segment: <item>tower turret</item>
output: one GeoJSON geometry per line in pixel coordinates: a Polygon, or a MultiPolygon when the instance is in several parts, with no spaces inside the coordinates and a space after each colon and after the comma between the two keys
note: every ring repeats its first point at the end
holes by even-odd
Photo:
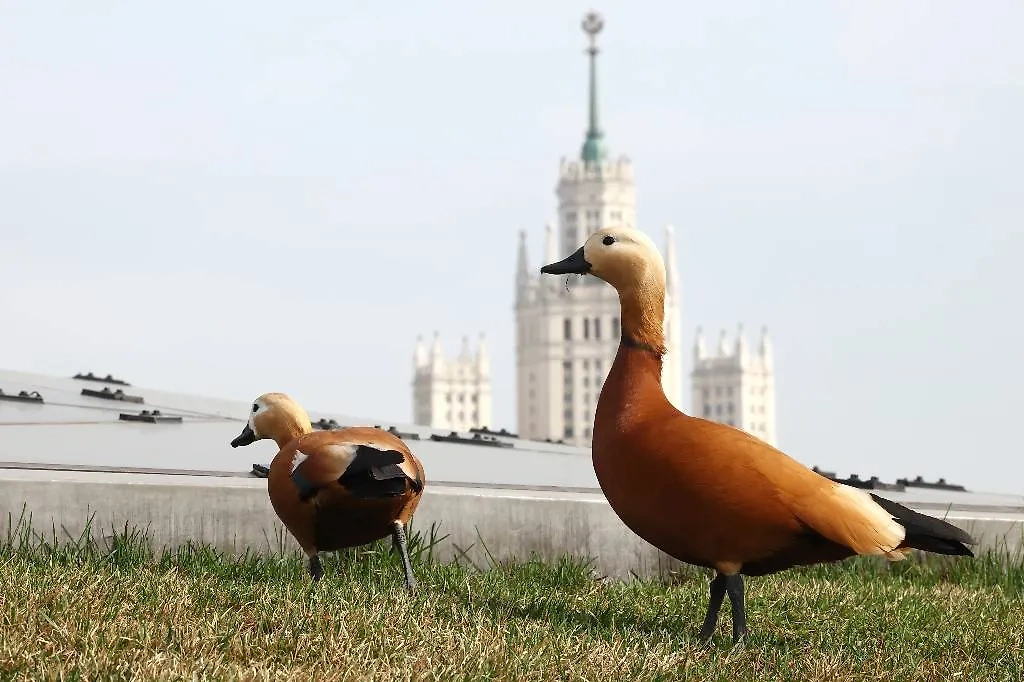
{"type": "Polygon", "coordinates": [[[695,363],[706,358],[707,356],[707,352],[704,338],[702,328],[698,326],[696,330],[694,349],[694,357],[695,363]]]}
{"type": "Polygon", "coordinates": [[[517,303],[523,300],[530,277],[528,264],[527,243],[527,234],[525,230],[520,230],[517,256],[516,277],[516,295],[515,299],[517,303]]]}
{"type": "Polygon", "coordinates": [[[744,332],[744,328],[742,323],[739,323],[737,330],[737,336],[735,342],[735,352],[736,360],[740,367],[745,366],[749,360],[749,350],[744,332]]]}
{"type": "Polygon", "coordinates": [[[676,300],[678,296],[678,279],[676,261],[676,252],[674,234],[674,229],[672,225],[667,225],[665,229],[665,255],[664,259],[666,272],[666,293],[676,300]]]}
{"type": "Polygon", "coordinates": [[[476,358],[476,364],[478,372],[481,376],[485,377],[489,376],[490,370],[490,364],[489,351],[485,333],[481,333],[479,339],[476,358]]]}
{"type": "Polygon", "coordinates": [[[773,370],[773,349],[771,341],[768,334],[767,326],[763,326],[761,330],[761,337],[759,347],[759,355],[765,369],[769,371],[773,370]]]}
{"type": "Polygon", "coordinates": [[[422,335],[417,335],[416,343],[413,360],[414,370],[421,368],[429,364],[428,352],[422,335]]]}

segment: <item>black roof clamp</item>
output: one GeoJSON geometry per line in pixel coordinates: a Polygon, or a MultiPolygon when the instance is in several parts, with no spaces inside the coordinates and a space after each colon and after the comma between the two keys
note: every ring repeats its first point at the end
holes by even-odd
{"type": "Polygon", "coordinates": [[[145,402],[143,396],[136,396],[125,394],[120,388],[115,391],[111,391],[109,387],[105,387],[101,390],[83,388],[80,395],[91,397],[128,402],[137,403],[141,404],[145,402]]]}
{"type": "Polygon", "coordinates": [[[104,377],[95,376],[92,372],[85,373],[87,374],[78,373],[72,377],[73,379],[94,381],[118,385],[125,386],[130,386],[129,382],[114,378],[110,373],[104,377]]]}
{"type": "Polygon", "coordinates": [[[493,437],[483,436],[477,432],[472,438],[461,436],[453,430],[449,435],[445,436],[434,434],[430,436],[430,440],[445,442],[449,442],[496,447],[510,448],[515,446],[512,443],[501,441],[493,437]]]}
{"type": "Polygon", "coordinates": [[[130,421],[152,423],[182,423],[182,417],[174,415],[164,415],[158,410],[148,411],[150,410],[143,410],[137,414],[123,413],[119,413],[119,419],[123,421],[130,421]]]}
{"type": "Polygon", "coordinates": [[[0,390],[0,400],[37,403],[41,404],[45,401],[38,391],[27,392],[23,390],[16,394],[7,394],[2,390],[0,390]]]}

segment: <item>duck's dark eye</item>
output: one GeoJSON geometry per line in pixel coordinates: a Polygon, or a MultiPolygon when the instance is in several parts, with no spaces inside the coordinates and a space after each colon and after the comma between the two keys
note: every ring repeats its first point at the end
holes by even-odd
{"type": "Polygon", "coordinates": [[[607,235],[602,239],[602,243],[607,246],[612,244],[615,242],[615,238],[611,235],[607,235]]]}
{"type": "Polygon", "coordinates": [[[257,404],[253,404],[252,411],[254,413],[258,411],[258,406],[257,404]]]}

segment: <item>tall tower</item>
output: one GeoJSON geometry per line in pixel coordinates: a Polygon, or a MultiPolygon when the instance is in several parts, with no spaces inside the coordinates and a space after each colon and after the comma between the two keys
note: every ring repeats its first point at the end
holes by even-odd
{"type": "MultiPolygon", "coordinates": [[[[520,232],[515,282],[517,409],[518,432],[526,438],[560,440],[589,447],[591,441],[593,420],[600,389],[615,357],[620,335],[618,296],[612,287],[590,276],[567,282],[551,276],[539,277],[539,266],[530,266],[526,232],[520,232]]],[[[600,121],[597,92],[597,37],[603,28],[601,15],[588,13],[581,24],[589,40],[588,124],[578,160],[561,159],[557,189],[558,223],[546,225],[542,264],[555,261],[576,250],[592,232],[610,225],[637,230],[633,166],[627,157],[609,158],[600,121]]],[[[664,360],[663,383],[668,399],[681,408],[680,312],[673,232],[667,227],[664,254],[668,279],[665,322],[667,353],[664,360]]]]}
{"type": "Polygon", "coordinates": [[[422,337],[418,337],[413,360],[414,369],[413,388],[413,415],[414,423],[440,429],[463,431],[473,428],[493,426],[490,377],[490,362],[485,337],[481,334],[476,353],[471,352],[468,337],[464,337],[459,355],[453,358],[446,358],[437,331],[429,351],[422,337]]]}
{"type": "Polygon", "coordinates": [[[737,427],[773,446],[777,446],[773,352],[767,329],[763,328],[760,342],[756,352],[750,352],[740,324],[735,340],[730,345],[725,330],[721,330],[715,353],[708,353],[701,329],[697,330],[694,352],[694,367],[692,373],[692,415],[737,427]]]}

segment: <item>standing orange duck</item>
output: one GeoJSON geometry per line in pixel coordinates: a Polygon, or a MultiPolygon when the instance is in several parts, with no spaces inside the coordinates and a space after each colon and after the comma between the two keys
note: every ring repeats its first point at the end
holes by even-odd
{"type": "Polygon", "coordinates": [[[405,529],[421,498],[425,482],[424,468],[402,440],[389,432],[369,427],[354,427],[328,431],[313,432],[309,416],[300,405],[283,393],[267,393],[254,400],[245,428],[231,443],[232,447],[244,446],[265,438],[273,439],[280,448],[269,469],[268,493],[276,513],[309,558],[309,570],[315,582],[324,574],[318,553],[367,544],[390,535],[403,563],[406,587],[412,592],[416,585],[408,553],[405,529]]]}
{"type": "Polygon", "coordinates": [[[714,569],[707,614],[699,636],[707,643],[714,633],[725,594],[732,604],[733,643],[743,643],[748,639],[742,575],[762,576],[800,565],[837,561],[855,555],[882,555],[893,561],[904,559],[912,548],[947,555],[974,556],[966,544],[973,544],[971,537],[959,528],[864,491],[826,479],[766,443],[738,429],[684,414],[669,403],[662,389],[663,326],[666,277],[664,263],[654,243],[643,233],[633,228],[604,228],[591,235],[582,247],[566,259],[540,268],[544,274],[594,274],[618,291],[621,313],[621,337],[617,353],[600,395],[595,415],[592,454],[597,479],[613,510],[626,525],[646,541],[683,562],[714,569]]]}

